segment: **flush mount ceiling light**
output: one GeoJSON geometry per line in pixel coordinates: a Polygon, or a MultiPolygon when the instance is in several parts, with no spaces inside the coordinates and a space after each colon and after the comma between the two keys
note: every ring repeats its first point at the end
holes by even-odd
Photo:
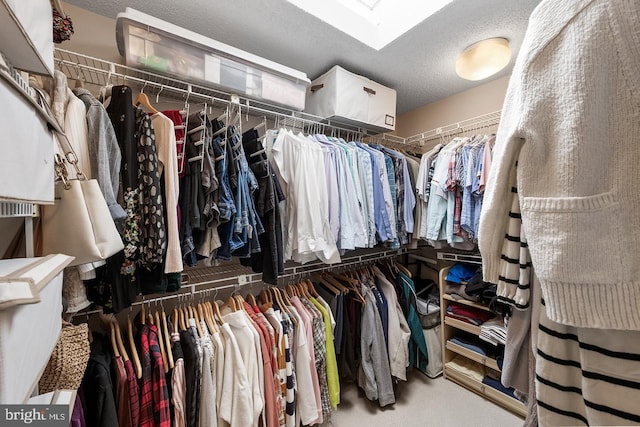
{"type": "Polygon", "coordinates": [[[467,80],[476,81],[487,78],[497,73],[503,69],[509,64],[511,57],[511,52],[508,40],[504,38],[490,38],[476,43],[470,46],[459,55],[456,61],[456,73],[462,78],[467,80]]]}

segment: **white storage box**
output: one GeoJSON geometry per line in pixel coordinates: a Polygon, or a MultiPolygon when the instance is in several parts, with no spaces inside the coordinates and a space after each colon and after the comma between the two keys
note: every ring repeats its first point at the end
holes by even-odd
{"type": "Polygon", "coordinates": [[[350,72],[338,66],[334,66],[330,70],[313,81],[307,91],[306,112],[310,114],[322,117],[336,123],[343,123],[376,132],[387,132],[395,129],[396,109],[396,91],[386,87],[367,78],[350,72]]]}
{"type": "Polygon", "coordinates": [[[54,200],[54,142],[52,133],[48,129],[44,117],[26,93],[17,88],[4,73],[0,73],[0,118],[0,134],[4,136],[1,144],[2,156],[0,156],[0,201],[17,202],[27,202],[43,204],[52,204],[54,200]]]}
{"type": "Polygon", "coordinates": [[[0,296],[4,309],[0,309],[0,404],[19,404],[26,401],[34,389],[48,361],[60,334],[62,318],[62,271],[74,258],[64,255],[51,255],[43,258],[32,258],[0,260],[0,296]]]}
{"type": "Polygon", "coordinates": [[[226,91],[300,110],[304,110],[306,89],[310,82],[305,73],[284,66],[214,40],[130,8],[117,16],[116,33],[119,51],[126,59],[126,65],[173,76],[191,81],[199,81],[222,89],[226,91]]]}
{"type": "Polygon", "coordinates": [[[0,0],[0,51],[4,53],[16,68],[35,73],[53,75],[54,66],[52,20],[52,10],[49,0],[0,0]]]}

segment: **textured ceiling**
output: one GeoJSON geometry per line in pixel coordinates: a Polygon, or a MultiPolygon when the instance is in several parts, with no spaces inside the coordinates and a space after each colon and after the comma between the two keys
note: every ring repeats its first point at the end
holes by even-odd
{"type": "Polygon", "coordinates": [[[541,0],[456,0],[379,51],[370,48],[283,0],[186,0],[66,0],[70,3],[107,17],[114,18],[128,6],[222,42],[304,72],[312,79],[322,74],[335,64],[397,90],[398,114],[405,112],[484,83],[463,81],[455,73],[455,61],[458,54],[466,47],[477,41],[491,37],[503,37],[509,39],[514,53],[510,66],[492,78],[498,78],[509,73],[525,32],[529,15],[541,0]]]}

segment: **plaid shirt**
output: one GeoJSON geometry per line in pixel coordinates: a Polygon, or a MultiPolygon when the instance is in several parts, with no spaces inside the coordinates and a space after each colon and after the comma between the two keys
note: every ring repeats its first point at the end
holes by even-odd
{"type": "Polygon", "coordinates": [[[152,375],[151,356],[149,340],[147,331],[148,327],[144,326],[140,334],[141,350],[142,376],[140,380],[140,421],[140,427],[154,427],[153,408],[153,394],[152,375]]]}
{"type": "Polygon", "coordinates": [[[132,425],[135,426],[141,425],[139,424],[140,416],[140,412],[139,389],[135,372],[131,360],[126,360],[124,364],[127,375],[128,386],[131,411],[132,425]]]}
{"type": "Polygon", "coordinates": [[[148,336],[151,355],[153,363],[152,383],[153,397],[153,407],[154,425],[157,427],[171,427],[169,393],[165,375],[162,356],[159,344],[157,327],[154,325],[149,325],[147,332],[148,336]]]}
{"type": "Polygon", "coordinates": [[[327,380],[326,361],[326,337],[324,323],[322,315],[312,303],[307,298],[301,297],[300,300],[304,306],[310,313],[312,317],[313,345],[316,365],[321,394],[321,399],[323,419],[325,423],[330,419],[332,409],[329,397],[329,393],[327,380]]]}

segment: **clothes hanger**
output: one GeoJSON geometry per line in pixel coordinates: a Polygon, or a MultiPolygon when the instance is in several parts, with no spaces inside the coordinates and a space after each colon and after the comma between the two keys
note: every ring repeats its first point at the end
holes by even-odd
{"type": "Polygon", "coordinates": [[[325,280],[316,278],[316,279],[321,285],[332,293],[337,296],[341,294],[342,292],[331,284],[325,280]]]}
{"type": "Polygon", "coordinates": [[[351,278],[342,273],[333,272],[329,272],[328,274],[338,279],[340,279],[344,281],[349,283],[356,284],[360,283],[358,280],[354,279],[351,278]]]}
{"type": "Polygon", "coordinates": [[[221,325],[225,323],[225,322],[222,315],[220,311],[220,308],[217,301],[213,301],[212,303],[212,307],[215,315],[217,319],[216,319],[221,325]]]}
{"type": "Polygon", "coordinates": [[[159,112],[152,105],[148,97],[144,92],[144,90],[147,84],[146,80],[145,83],[143,87],[137,97],[134,103],[135,107],[141,105],[146,108],[149,112],[153,114],[157,114],[159,112]]]}
{"type": "Polygon", "coordinates": [[[411,271],[407,269],[404,265],[400,264],[398,261],[394,261],[396,262],[394,263],[397,269],[398,269],[410,278],[412,277],[411,271]]]}
{"type": "Polygon", "coordinates": [[[285,291],[288,295],[289,296],[293,297],[294,296],[298,296],[299,298],[299,291],[293,284],[289,283],[290,284],[285,285],[285,291]]]}
{"type": "Polygon", "coordinates": [[[110,341],[112,349],[114,356],[118,358],[121,357],[120,354],[119,348],[116,341],[115,327],[114,322],[113,320],[109,322],[110,336],[110,341]]]}
{"type": "Polygon", "coordinates": [[[200,319],[196,310],[193,306],[190,306],[191,316],[194,320],[197,332],[200,338],[204,338],[205,335],[200,322],[200,319]]]}
{"type": "Polygon", "coordinates": [[[124,345],[122,338],[122,334],[121,329],[119,324],[116,319],[114,323],[115,324],[115,328],[116,342],[117,342],[121,357],[122,357],[125,362],[129,360],[130,360],[128,353],[125,346],[124,345]]]}
{"type": "Polygon", "coordinates": [[[75,87],[76,89],[80,88],[84,88],[84,85],[85,79],[83,71],[81,77],[81,69],[79,65],[76,67],[76,71],[77,77],[75,83],[75,87]]]}
{"type": "Polygon", "coordinates": [[[174,364],[172,350],[172,343],[169,332],[167,318],[162,302],[161,300],[161,304],[162,312],[161,310],[162,332],[164,335],[164,339],[165,343],[169,368],[173,370],[174,364]]]}
{"type": "Polygon", "coordinates": [[[325,282],[329,283],[342,292],[347,293],[349,292],[350,288],[346,287],[341,283],[337,281],[334,277],[325,273],[320,276],[320,279],[321,283],[325,282]]]}
{"type": "Polygon", "coordinates": [[[140,322],[143,326],[145,324],[146,318],[146,314],[144,305],[145,301],[143,296],[143,300],[141,305],[141,309],[139,313],[140,322]]]}
{"type": "Polygon", "coordinates": [[[218,331],[215,320],[213,319],[212,312],[210,309],[210,305],[206,302],[201,304],[202,314],[202,315],[209,330],[211,335],[212,334],[219,332],[218,331]]]}
{"type": "MultiPolygon", "coordinates": [[[[142,376],[142,369],[139,357],[137,351],[134,338],[133,331],[132,321],[129,313],[127,317],[127,331],[129,344],[134,367],[135,368],[136,376],[139,380],[142,376]]],[[[131,313],[131,307],[130,310],[131,313]]]]}
{"type": "Polygon", "coordinates": [[[178,309],[176,308],[175,307],[172,313],[172,319],[173,329],[172,333],[177,334],[179,333],[179,318],[178,309]]]}
{"type": "Polygon", "coordinates": [[[215,332],[215,329],[208,323],[208,319],[206,318],[204,309],[202,303],[199,303],[196,307],[196,308],[200,322],[204,322],[204,325],[200,325],[203,331],[204,336],[213,332],[215,332]]]}
{"type": "Polygon", "coordinates": [[[252,293],[248,293],[247,296],[247,301],[252,307],[256,307],[257,305],[256,300],[253,294],[252,293]]]}
{"type": "Polygon", "coordinates": [[[166,349],[167,344],[164,342],[166,341],[163,335],[159,313],[156,309],[155,314],[155,325],[157,326],[158,334],[157,332],[159,345],[161,352],[165,374],[167,374],[169,370],[169,364],[166,349]]]}
{"type": "Polygon", "coordinates": [[[264,288],[260,293],[258,297],[262,305],[263,304],[273,304],[272,297],[271,299],[271,294],[267,288],[264,288]]]}
{"type": "Polygon", "coordinates": [[[312,281],[308,279],[305,280],[305,281],[307,289],[312,296],[316,298],[320,297],[320,295],[318,294],[312,281]]]}

